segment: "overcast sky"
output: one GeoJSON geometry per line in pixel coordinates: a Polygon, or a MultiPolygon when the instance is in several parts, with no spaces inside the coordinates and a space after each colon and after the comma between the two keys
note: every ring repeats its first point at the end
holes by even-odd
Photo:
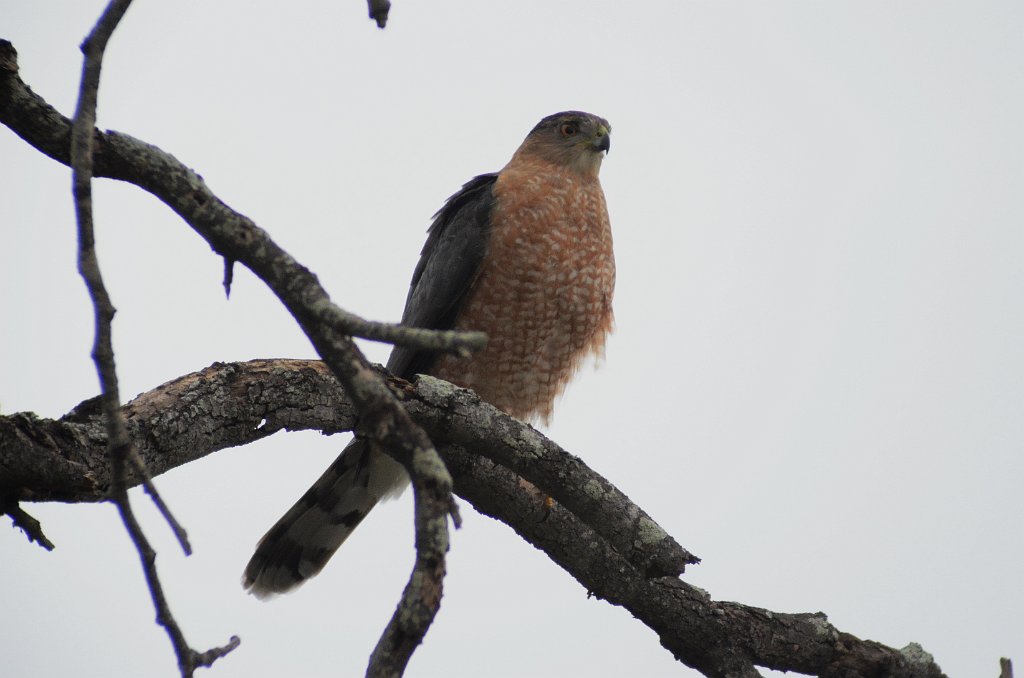
{"type": "MultiPolygon", "coordinates": [[[[501,167],[540,117],[569,107],[598,113],[613,124],[612,151],[601,170],[617,246],[616,330],[601,368],[585,370],[560,402],[548,434],[624,490],[702,561],[683,577],[716,597],[788,612],[824,611],[839,629],[897,647],[919,641],[951,677],[997,675],[1000,655],[1024,664],[1024,520],[1021,503],[1024,454],[1024,4],[1009,1],[648,2],[396,0],[385,32],[366,19],[363,0],[304,2],[137,0],[110,43],[100,92],[99,123],[158,145],[198,171],[222,200],[253,219],[320,279],[339,305],[371,319],[397,320],[430,216],[466,179],[501,167]]],[[[410,497],[377,508],[320,576],[295,593],[264,604],[243,593],[238,579],[256,541],[344,447],[342,436],[280,434],[255,446],[222,452],[157,479],[164,496],[189,531],[196,554],[185,559],[144,498],[135,494],[173,607],[192,645],[202,650],[239,634],[243,644],[208,676],[358,676],[397,601],[413,560],[410,497]]],[[[408,671],[410,676],[690,676],[629,613],[597,600],[508,529],[463,507],[464,528],[454,534],[442,610],[408,671]]],[[[135,187],[102,180],[95,182],[98,253],[118,312],[113,334],[125,399],[216,361],[315,356],[308,342],[260,281],[238,269],[231,301],[223,299],[221,260],[165,206],[135,187]]],[[[174,676],[176,666],[165,634],[156,626],[140,568],[112,506],[29,505],[58,549],[46,554],[0,520],[0,654],[8,676],[174,676]]],[[[0,409],[57,417],[96,392],[90,307],[76,268],[69,172],[0,128],[0,409]]],[[[97,0],[0,0],[0,34],[18,48],[23,79],[67,115],[73,111],[81,65],[78,47],[105,3],[97,0]]],[[[383,362],[388,348],[369,344],[370,358],[383,362]]]]}

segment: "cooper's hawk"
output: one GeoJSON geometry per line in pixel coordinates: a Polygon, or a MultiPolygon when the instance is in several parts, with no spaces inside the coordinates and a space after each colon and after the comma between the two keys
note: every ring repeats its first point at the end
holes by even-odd
{"type": "MultiPolygon", "coordinates": [[[[485,349],[466,359],[396,346],[386,366],[393,374],[408,379],[421,372],[473,389],[482,399],[521,419],[549,419],[555,400],[587,356],[601,351],[613,324],[612,303],[615,275],[610,226],[598,172],[610,145],[608,121],[588,113],[568,111],[541,119],[500,173],[480,175],[464,185],[435,216],[413,277],[402,321],[405,325],[436,329],[480,330],[490,337],[485,349]]],[[[289,590],[318,573],[346,538],[379,500],[400,493],[409,482],[403,467],[357,437],[319,479],[261,540],[243,575],[243,585],[260,597],[289,590]]]]}

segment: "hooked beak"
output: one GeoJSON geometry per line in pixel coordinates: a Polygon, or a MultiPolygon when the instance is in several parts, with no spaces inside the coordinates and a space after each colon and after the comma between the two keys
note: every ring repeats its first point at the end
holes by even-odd
{"type": "Polygon", "coordinates": [[[595,151],[602,152],[600,151],[610,152],[610,136],[609,131],[603,128],[599,130],[597,137],[592,142],[592,146],[595,151]]]}

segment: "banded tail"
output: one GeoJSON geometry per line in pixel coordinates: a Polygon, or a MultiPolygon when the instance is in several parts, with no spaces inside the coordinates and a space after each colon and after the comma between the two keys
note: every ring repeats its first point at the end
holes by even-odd
{"type": "Polygon", "coordinates": [[[400,464],[381,452],[374,451],[365,441],[357,439],[350,443],[324,473],[266,534],[260,541],[243,574],[242,586],[261,599],[292,590],[321,571],[331,557],[379,500],[399,495],[408,483],[408,476],[400,464]]]}

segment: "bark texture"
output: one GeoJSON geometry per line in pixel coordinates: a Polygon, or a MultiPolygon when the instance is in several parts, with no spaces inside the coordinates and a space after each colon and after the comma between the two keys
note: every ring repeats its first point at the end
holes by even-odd
{"type": "MultiPolygon", "coordinates": [[[[481,401],[471,392],[426,376],[413,383],[391,378],[388,385],[414,420],[431,436],[453,477],[456,492],[482,512],[503,521],[574,577],[592,595],[623,607],[658,634],[661,644],[682,662],[710,676],[758,676],[755,666],[832,677],[880,676],[934,678],[944,675],[928,654],[915,644],[900,650],[856,638],[833,627],[823,613],[781,613],[715,599],[675,576],[698,560],[661,529],[656,522],[606,480],[537,431],[481,401]]],[[[280,359],[216,364],[148,391],[123,407],[130,431],[153,476],[226,447],[242,445],[283,430],[319,430],[328,434],[351,429],[356,423],[355,410],[338,382],[321,361],[280,359]]],[[[103,462],[105,441],[101,416],[88,400],[57,421],[20,413],[0,418],[0,495],[25,500],[95,501],[102,498],[109,479],[103,462]],[[52,472],[39,472],[37,460],[60,460],[52,472]]]]}
{"type": "MultiPolygon", "coordinates": [[[[344,385],[359,413],[359,430],[403,464],[411,476],[415,503],[417,535],[417,560],[409,587],[416,587],[428,580],[440,591],[448,542],[446,523],[452,507],[451,478],[425,433],[415,425],[351,339],[365,323],[334,304],[316,276],[275,243],[271,237],[248,218],[229,207],[207,187],[199,175],[166,152],[131,137],[114,132],[99,132],[91,124],[73,134],[76,149],[87,139],[92,163],[92,176],[114,178],[129,182],[153,194],[171,208],[225,260],[225,289],[230,290],[230,273],[234,261],[246,266],[271,289],[305,333],[334,376],[344,385]]],[[[19,77],[16,51],[9,41],[0,40],[0,119],[27,142],[61,163],[68,164],[71,158],[71,122],[33,92],[19,77]]],[[[405,624],[400,643],[393,644],[390,658],[401,673],[437,611],[438,594],[428,615],[418,614],[415,619],[427,619],[427,624],[405,624]]],[[[452,341],[450,349],[462,352],[481,339],[453,333],[413,333],[431,335],[427,341],[452,341]]],[[[116,499],[123,480],[121,472],[108,481],[110,495],[116,499]]],[[[153,571],[148,553],[142,557],[147,575],[153,571]]],[[[396,618],[412,598],[407,595],[396,612],[396,618]]]]}

